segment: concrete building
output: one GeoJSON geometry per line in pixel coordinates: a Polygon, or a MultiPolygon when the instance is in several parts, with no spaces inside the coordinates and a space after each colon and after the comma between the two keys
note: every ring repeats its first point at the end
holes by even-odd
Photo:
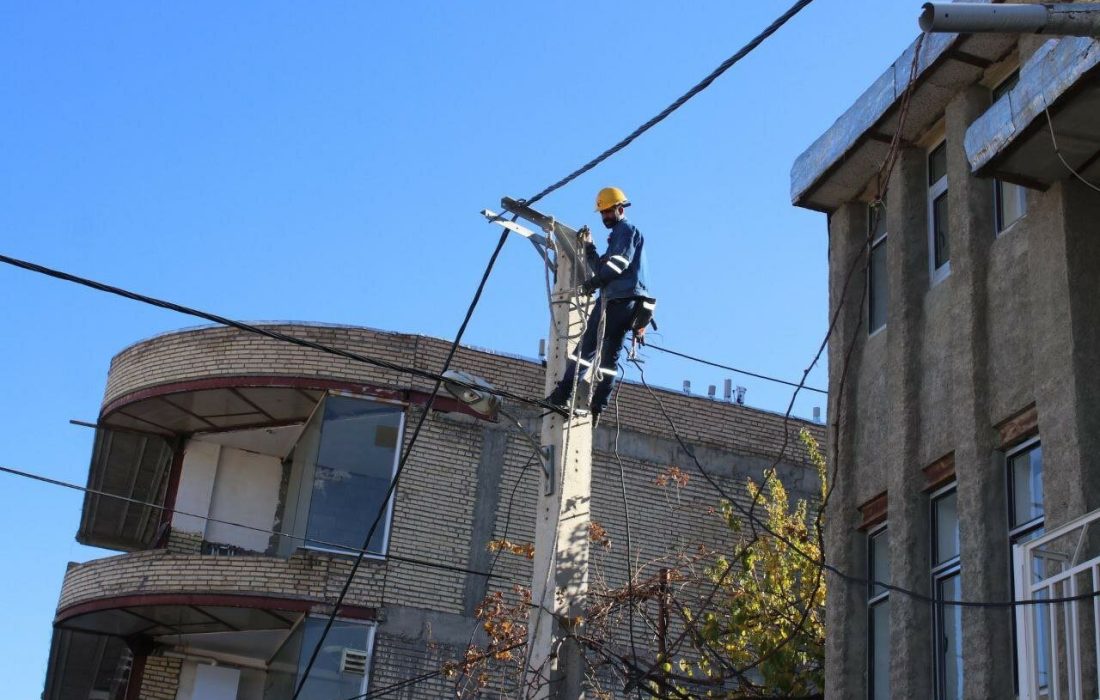
{"type": "MultiPolygon", "coordinates": [[[[421,377],[378,368],[227,328],[208,328],[167,334],[127,347],[111,363],[88,479],[90,488],[133,500],[87,494],[77,540],[122,553],[69,567],[60,596],[44,699],[254,700],[287,699],[349,572],[353,556],[340,547],[358,548],[392,476],[399,447],[409,439],[404,427],[418,418],[432,384],[421,377]]],[[[330,700],[358,695],[441,669],[445,661],[459,656],[478,629],[474,610],[487,594],[530,583],[531,562],[521,557],[502,556],[488,579],[490,539],[532,542],[539,473],[528,439],[507,424],[481,420],[441,395],[409,459],[394,501],[324,645],[303,697],[330,700]]],[[[611,536],[613,545],[599,557],[600,574],[612,586],[623,585],[626,568],[618,455],[623,461],[631,500],[636,560],[649,561],[679,545],[685,536],[717,546],[730,534],[708,510],[718,498],[701,478],[677,488],[675,497],[654,482],[673,464],[688,466],[654,400],[641,386],[625,383],[619,389],[620,419],[611,411],[595,438],[592,514],[611,536]]],[[[769,465],[783,437],[783,417],[728,402],[657,390],[705,466],[731,491],[745,497],[745,479],[769,465]]],[[[272,326],[285,333],[415,368],[440,368],[450,343],[437,339],[347,327],[288,324],[272,326]]],[[[545,370],[539,362],[464,347],[452,365],[523,396],[543,396],[545,370]]],[[[813,496],[817,478],[794,434],[806,423],[791,421],[792,447],[778,473],[795,496],[813,496]]],[[[436,675],[386,697],[437,698],[453,694],[453,681],[436,675]]],[[[509,406],[532,429],[539,415],[527,406],[509,406]]],[[[637,627],[639,643],[652,644],[652,634],[637,627]]]]}
{"type": "Polygon", "coordinates": [[[837,418],[838,476],[828,509],[827,558],[843,572],[862,579],[888,581],[905,592],[829,577],[827,695],[838,698],[1088,698],[1097,696],[1097,610],[1093,593],[1100,589],[1100,547],[1086,533],[1100,506],[1100,192],[1080,179],[1100,183],[1100,45],[1095,39],[936,34],[923,38],[912,94],[882,216],[872,214],[877,175],[897,131],[917,41],[794,163],[791,178],[793,204],[828,213],[831,311],[839,316],[830,344],[830,418],[837,418]],[[928,600],[1005,601],[1079,596],[1085,599],[1058,605],[968,607],[932,603],[928,600]]]}

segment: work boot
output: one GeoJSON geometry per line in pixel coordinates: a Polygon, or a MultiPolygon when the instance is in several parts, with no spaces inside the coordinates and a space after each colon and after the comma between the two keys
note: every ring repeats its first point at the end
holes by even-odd
{"type": "Polygon", "coordinates": [[[549,404],[554,407],[554,411],[565,417],[567,417],[569,412],[569,399],[567,396],[563,396],[556,388],[550,395],[545,398],[545,403],[549,404]]]}
{"type": "MultiPolygon", "coordinates": [[[[553,406],[556,413],[566,418],[570,417],[569,409],[570,399],[562,397],[555,391],[546,398],[545,402],[553,406]]],[[[588,409],[575,405],[572,412],[572,418],[578,418],[587,416],[591,413],[588,409]]]]}

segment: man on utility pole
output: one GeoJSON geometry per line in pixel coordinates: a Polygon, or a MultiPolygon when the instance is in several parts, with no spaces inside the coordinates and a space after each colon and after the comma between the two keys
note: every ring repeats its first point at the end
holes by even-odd
{"type": "Polygon", "coordinates": [[[581,341],[575,353],[571,355],[564,375],[547,398],[548,402],[565,409],[570,408],[578,364],[588,370],[594,390],[589,408],[595,425],[609,400],[617,370],[618,357],[627,332],[633,330],[639,338],[651,321],[655,302],[647,285],[647,266],[642,233],[626,219],[625,210],[631,204],[624,192],[616,187],[605,187],[596,196],[596,211],[600,213],[603,223],[610,231],[606,253],[601,258],[590,240],[584,241],[586,261],[594,272],[580,284],[581,292],[590,295],[599,289],[600,296],[590,316],[581,341]]]}
{"type": "Polygon", "coordinates": [[[546,239],[487,210],[482,213],[491,220],[529,239],[556,274],[551,297],[551,322],[545,387],[561,410],[544,415],[541,433],[544,472],[538,501],[525,679],[518,697],[545,700],[582,700],[585,696],[585,656],[582,641],[587,605],[593,421],[606,404],[612,388],[618,354],[627,331],[642,329],[651,321],[654,302],[649,296],[645,275],[644,241],[639,231],[624,218],[629,201],[619,188],[606,188],[599,193],[596,207],[610,233],[607,253],[601,258],[588,236],[534,210],[522,202],[506,198],[501,203],[506,210],[541,227],[547,234],[546,239]],[[590,381],[596,384],[592,401],[593,420],[586,412],[568,411],[579,380],[577,365],[611,369],[607,372],[591,372],[590,381]],[[599,288],[602,296],[593,309],[590,295],[599,288]]]}

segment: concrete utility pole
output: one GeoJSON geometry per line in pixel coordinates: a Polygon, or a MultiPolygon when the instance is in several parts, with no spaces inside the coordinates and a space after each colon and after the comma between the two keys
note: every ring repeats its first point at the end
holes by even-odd
{"type": "MultiPolygon", "coordinates": [[[[584,625],[588,584],[592,449],[592,429],[590,417],[568,419],[552,412],[543,419],[541,440],[547,459],[538,502],[532,589],[532,607],[529,619],[526,683],[520,697],[553,700],[576,700],[584,698],[584,650],[570,635],[584,625]]],[[[590,275],[576,231],[507,197],[501,204],[507,210],[541,227],[553,243],[556,254],[556,276],[552,294],[551,323],[545,389],[548,394],[562,375],[571,351],[579,340],[591,302],[585,297],[574,296],[575,289],[590,275]]]]}

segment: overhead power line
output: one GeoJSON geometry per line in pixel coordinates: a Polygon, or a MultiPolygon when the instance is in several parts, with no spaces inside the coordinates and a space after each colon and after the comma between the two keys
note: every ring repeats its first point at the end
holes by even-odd
{"type": "Polygon", "coordinates": [[[711,85],[716,79],[750,53],[791,19],[812,2],[812,0],[799,0],[795,4],[735,53],[724,61],[709,74],[680,97],[652,118],[640,126],[620,141],[565,177],[549,186],[525,201],[526,205],[531,205],[590,171],[615,154],[628,146],[641,135],[662,121],[688,101],[711,85]]]}
{"type": "MultiPolygon", "coordinates": [[[[443,380],[442,373],[437,373],[388,361],[294,336],[266,327],[258,326],[136,292],[31,262],[0,254],[0,262],[12,266],[150,305],[208,321],[289,344],[312,349],[354,361],[439,382],[443,380]]],[[[451,379],[447,381],[479,391],[549,410],[557,410],[557,408],[541,399],[522,396],[506,390],[468,384],[451,379]]]]}
{"type": "MultiPolygon", "coordinates": [[[[278,530],[263,528],[168,507],[164,505],[116,494],[37,474],[0,465],[0,472],[48,484],[158,510],[168,513],[191,517],[208,522],[231,526],[255,532],[283,537],[294,540],[317,545],[347,553],[356,553],[363,551],[344,544],[315,538],[296,535],[278,530]]],[[[414,564],[426,567],[479,576],[511,582],[507,577],[497,575],[491,572],[478,571],[462,567],[393,554],[387,554],[386,559],[414,564]]]]}
{"type": "MultiPolygon", "coordinates": [[[[445,667],[430,672],[426,672],[417,676],[392,684],[372,690],[366,693],[347,698],[347,700],[372,700],[390,695],[403,689],[446,674],[449,670],[445,667]]],[[[498,649],[488,650],[482,654],[463,661],[467,665],[479,662],[518,648],[527,642],[521,642],[498,649]]]]}
{"type": "MultiPolygon", "coordinates": [[[[448,369],[502,247],[508,235],[505,230],[492,255],[441,371],[437,374],[402,366],[273,331],[108,285],[0,254],[0,262],[138,301],[271,338],[369,364],[435,380],[435,384],[391,482],[382,505],[366,537],[306,667],[292,699],[298,700],[338,610],[346,596],[374,532],[397,485],[404,467],[443,382],[442,374],[448,369]]],[[[747,44],[674,102],[619,142],[576,170],[525,201],[529,206],[568,184],[623,149],[711,84],[727,70],[746,56],[813,0],[800,0],[747,44]]],[[[520,396],[495,389],[495,395],[553,410],[552,406],[544,401],[520,396]]]]}
{"type": "Polygon", "coordinates": [[[1100,590],[1059,598],[1032,599],[999,601],[969,601],[940,599],[910,589],[874,579],[851,574],[808,553],[789,538],[773,529],[767,522],[746,508],[731,494],[725,490],[697,458],[693,449],[683,440],[673,419],[656,393],[647,383],[641,365],[634,363],[639,371],[641,381],[657,404],[681,448],[693,461],[697,470],[719,495],[752,524],[784,544],[788,549],[814,566],[834,574],[848,584],[864,586],[878,586],[922,602],[951,607],[986,608],[1009,608],[1059,604],[1080,601],[1100,597],[1100,590]]]}
{"type": "Polygon", "coordinates": [[[297,700],[302,692],[317,658],[364,557],[364,552],[367,548],[388,507],[390,501],[403,473],[405,467],[443,383],[443,376],[448,370],[460,346],[462,338],[477,306],[500,253],[511,233],[504,228],[491,255],[462,322],[450,347],[441,369],[408,443],[403,452],[377,514],[364,539],[361,550],[357,556],[333,607],[323,630],[316,643],[291,700],[297,700]]]}
{"type": "Polygon", "coordinates": [[[693,361],[702,364],[753,377],[760,379],[827,395],[828,391],[821,389],[803,385],[793,382],[733,367],[663,347],[647,342],[645,347],[693,361]]]}

